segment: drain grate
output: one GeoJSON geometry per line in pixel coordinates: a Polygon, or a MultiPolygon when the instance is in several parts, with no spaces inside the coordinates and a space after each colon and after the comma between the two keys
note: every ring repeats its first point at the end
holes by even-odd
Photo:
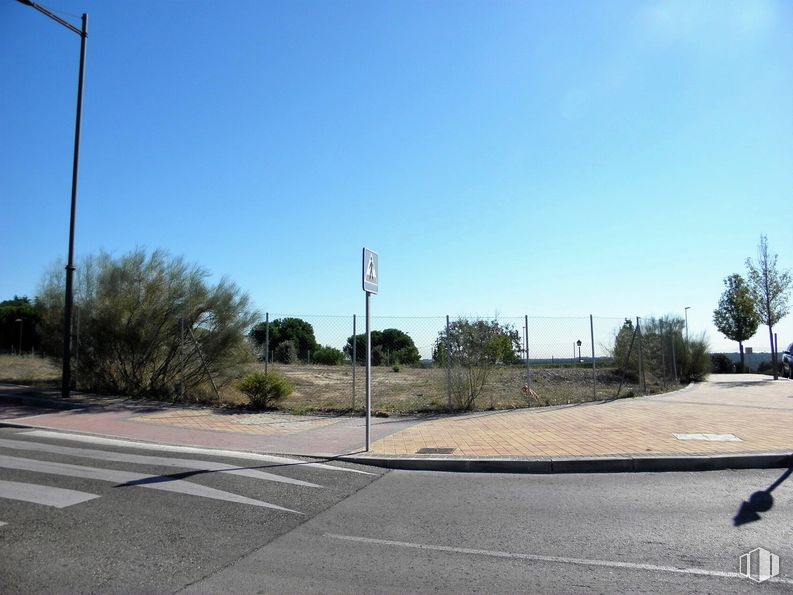
{"type": "Polygon", "coordinates": [[[451,454],[457,449],[453,448],[442,447],[444,448],[422,448],[416,451],[416,454],[451,454]]]}

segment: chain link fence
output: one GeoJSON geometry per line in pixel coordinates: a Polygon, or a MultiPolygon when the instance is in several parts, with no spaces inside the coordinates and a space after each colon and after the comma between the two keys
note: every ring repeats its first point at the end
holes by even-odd
{"type": "MultiPolygon", "coordinates": [[[[650,339],[637,332],[627,350],[621,348],[628,327],[633,334],[638,319],[598,317],[500,317],[493,319],[470,317],[372,317],[372,377],[373,411],[387,413],[423,412],[450,409],[497,409],[580,403],[663,391],[675,379],[671,366],[675,334],[670,330],[668,340],[655,332],[650,339]],[[411,339],[418,356],[407,357],[401,346],[384,339],[395,328],[411,339]]],[[[318,346],[336,349],[344,355],[336,365],[318,364],[309,351],[293,363],[279,363],[275,341],[266,341],[262,348],[262,365],[286,377],[296,388],[285,407],[294,411],[363,410],[365,403],[365,317],[361,316],[331,316],[272,313],[266,316],[270,326],[286,319],[299,319],[310,325],[318,346]]]]}

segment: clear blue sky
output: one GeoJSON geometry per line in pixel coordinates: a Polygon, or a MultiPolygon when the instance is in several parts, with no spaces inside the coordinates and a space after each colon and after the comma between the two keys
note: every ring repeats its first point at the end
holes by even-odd
{"type": "MultiPolygon", "coordinates": [[[[51,0],[43,4],[76,23],[82,11],[90,14],[77,237],[77,257],[103,249],[119,255],[137,246],[166,249],[240,284],[263,313],[330,314],[362,313],[360,248],[367,246],[380,253],[380,294],[373,299],[374,314],[402,316],[456,315],[613,316],[681,315],[688,305],[690,330],[707,332],[714,350],[736,349],[713,329],[711,319],[727,275],[741,271],[764,232],[783,269],[793,265],[793,3],[779,1],[397,1],[146,1],[51,0]]],[[[66,254],[79,37],[13,0],[0,0],[0,234],[0,300],[16,294],[34,295],[44,269],[66,254]]],[[[780,344],[793,340],[793,314],[779,325],[780,344]]],[[[768,351],[767,333],[761,330],[748,345],[768,351]]]]}

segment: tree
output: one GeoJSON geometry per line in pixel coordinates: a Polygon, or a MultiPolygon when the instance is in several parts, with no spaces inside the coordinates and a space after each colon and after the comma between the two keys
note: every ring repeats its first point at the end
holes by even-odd
{"type": "MultiPolygon", "coordinates": [[[[274,320],[269,323],[269,350],[274,351],[282,342],[292,341],[300,361],[308,361],[309,353],[317,349],[318,345],[315,337],[313,328],[311,324],[299,318],[288,317],[274,320]]],[[[265,349],[267,323],[260,323],[252,329],[250,336],[260,349],[265,349]]]]}
{"type": "Polygon", "coordinates": [[[452,394],[458,407],[465,409],[472,408],[481,393],[494,366],[498,364],[509,364],[518,361],[517,352],[520,348],[520,334],[509,325],[502,325],[496,321],[458,319],[450,324],[448,328],[440,332],[433,350],[433,359],[437,364],[444,365],[451,363],[452,373],[452,394]]]}
{"type": "Polygon", "coordinates": [[[294,341],[290,339],[290,340],[281,341],[274,350],[273,359],[278,362],[286,364],[290,364],[297,363],[298,361],[297,349],[294,341]]]}
{"type": "Polygon", "coordinates": [[[682,317],[668,315],[660,318],[650,317],[641,319],[639,334],[630,319],[626,319],[616,334],[613,348],[611,354],[617,371],[633,381],[641,380],[639,375],[640,359],[646,376],[661,378],[675,378],[685,381],[699,381],[705,378],[711,369],[708,354],[709,347],[704,335],[687,340],[684,336],[685,321],[682,317]]]}
{"type": "MultiPolygon", "coordinates": [[[[215,380],[230,380],[236,367],[250,360],[250,351],[245,334],[258,317],[249,309],[249,298],[225,278],[215,285],[206,283],[208,272],[159,250],[148,254],[140,248],[118,258],[103,253],[85,259],[78,270],[75,291],[75,305],[79,314],[79,339],[75,328],[75,376],[84,389],[132,395],[175,396],[181,381],[183,363],[185,389],[193,394],[204,391],[208,381],[207,368],[215,380]]],[[[35,304],[41,316],[42,340],[49,353],[61,358],[63,313],[64,276],[63,271],[55,270],[45,275],[35,304]]]]}
{"type": "Polygon", "coordinates": [[[733,274],[723,280],[726,288],[719,301],[718,309],[714,310],[713,317],[714,324],[721,333],[730,340],[738,342],[741,361],[741,371],[744,371],[745,361],[743,342],[754,336],[761,321],[756,309],[750,288],[739,274],[733,274]]]}
{"type": "Polygon", "coordinates": [[[328,346],[317,348],[312,354],[312,362],[321,365],[340,365],[344,360],[344,354],[341,350],[328,346]]]}
{"type": "Polygon", "coordinates": [[[20,352],[39,348],[40,340],[38,331],[39,315],[30,299],[25,296],[15,296],[11,300],[0,301],[0,349],[20,352]]]}
{"type": "MultiPolygon", "coordinates": [[[[403,331],[393,328],[389,328],[382,331],[371,331],[372,353],[372,365],[390,365],[394,364],[413,365],[418,364],[420,360],[420,354],[411,337],[403,331]]],[[[356,343],[356,359],[358,363],[366,363],[366,333],[348,338],[343,352],[352,359],[352,351],[353,339],[356,343]]]]}
{"type": "Polygon", "coordinates": [[[791,277],[789,271],[777,271],[777,254],[770,255],[766,235],[761,235],[757,261],[747,258],[746,263],[748,274],[748,284],[755,303],[755,307],[762,323],[768,326],[771,350],[774,379],[778,379],[778,369],[776,348],[774,342],[773,327],[789,313],[788,294],[791,284],[791,277]]]}

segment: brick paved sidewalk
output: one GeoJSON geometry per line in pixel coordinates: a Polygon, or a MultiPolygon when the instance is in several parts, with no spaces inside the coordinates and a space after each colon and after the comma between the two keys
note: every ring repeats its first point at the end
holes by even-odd
{"type": "Polygon", "coordinates": [[[793,450],[793,382],[756,375],[713,375],[711,380],[670,394],[554,408],[480,413],[439,419],[416,425],[378,441],[373,447],[371,454],[413,456],[425,449],[451,449],[450,455],[466,457],[518,457],[522,458],[678,455],[702,455],[767,452],[784,452],[793,450]]]}
{"type": "MultiPolygon", "coordinates": [[[[701,455],[793,451],[793,382],[756,375],[713,375],[709,381],[666,395],[560,407],[421,418],[373,419],[372,456],[413,457],[438,456],[423,449],[439,449],[451,458],[488,458],[605,457],[701,455]]],[[[0,419],[36,427],[85,432],[165,443],[322,456],[361,453],[365,421],[361,418],[306,416],[292,416],[279,413],[247,413],[192,407],[172,407],[114,399],[110,407],[91,407],[96,401],[86,394],[76,398],[77,409],[64,411],[12,404],[0,398],[0,419]]],[[[25,389],[0,386],[0,396],[18,397],[25,389]]]]}

